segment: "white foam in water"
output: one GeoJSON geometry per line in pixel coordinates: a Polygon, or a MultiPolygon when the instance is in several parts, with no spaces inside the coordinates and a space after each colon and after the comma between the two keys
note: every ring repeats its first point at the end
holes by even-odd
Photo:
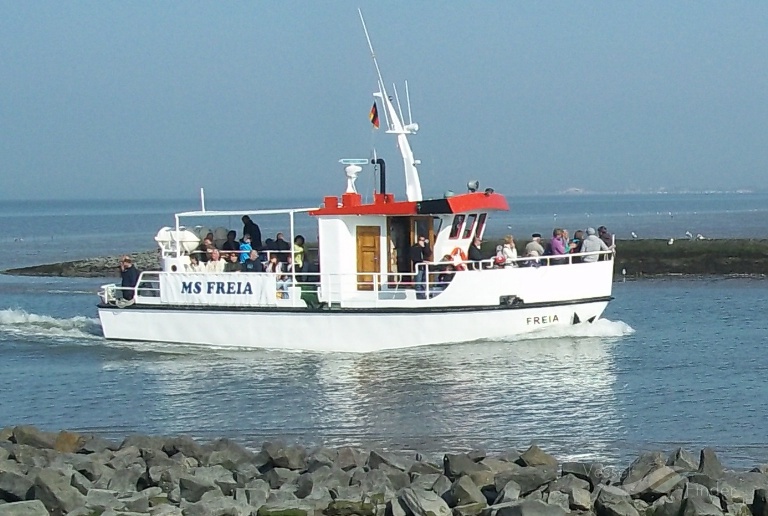
{"type": "Polygon", "coordinates": [[[584,323],[573,325],[558,325],[548,326],[523,335],[518,336],[515,340],[549,339],[566,337],[577,338],[612,338],[621,337],[633,334],[635,331],[631,326],[621,321],[613,321],[606,319],[599,319],[592,323],[584,323]]]}
{"type": "Polygon", "coordinates": [[[102,332],[98,319],[78,316],[66,319],[60,319],[45,315],[34,314],[18,309],[5,309],[0,311],[0,331],[19,335],[57,337],[71,339],[88,339],[101,338],[102,332]]]}

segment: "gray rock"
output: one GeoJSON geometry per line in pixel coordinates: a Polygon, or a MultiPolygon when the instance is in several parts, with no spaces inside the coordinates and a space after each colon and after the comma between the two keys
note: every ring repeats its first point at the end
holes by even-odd
{"type": "Polygon", "coordinates": [[[334,465],[333,467],[322,466],[310,473],[314,484],[323,486],[329,489],[339,486],[346,486],[350,485],[352,475],[349,471],[345,471],[334,465]]]}
{"type": "Polygon", "coordinates": [[[622,488],[632,496],[637,498],[641,498],[647,502],[651,502],[663,495],[668,494],[677,488],[683,486],[687,479],[683,477],[671,467],[665,465],[651,470],[642,478],[635,482],[622,484],[622,488]]]}
{"type": "Polygon", "coordinates": [[[715,480],[721,479],[724,473],[724,469],[715,452],[712,448],[705,448],[701,450],[698,472],[706,475],[715,480]]]}
{"type": "Polygon", "coordinates": [[[71,478],[51,470],[42,470],[36,475],[34,489],[35,497],[43,502],[48,510],[52,512],[70,512],[77,508],[85,505],[86,499],[77,489],[70,484],[71,478]]]}
{"type": "Polygon", "coordinates": [[[262,446],[262,450],[266,453],[274,467],[279,468],[284,468],[294,470],[303,470],[306,466],[306,460],[307,454],[305,448],[298,446],[288,446],[284,443],[277,441],[271,442],[267,441],[262,446]]]}
{"type": "Polygon", "coordinates": [[[148,493],[140,492],[142,493],[132,493],[126,496],[119,498],[120,503],[122,503],[125,509],[129,511],[144,513],[148,512],[150,506],[148,493]]]}
{"type": "Polygon", "coordinates": [[[104,511],[108,509],[120,509],[124,507],[117,497],[119,495],[116,491],[97,489],[91,489],[85,496],[86,500],[85,507],[94,510],[104,511]]]}
{"type": "Polygon", "coordinates": [[[228,439],[219,439],[206,445],[205,449],[210,451],[204,461],[200,461],[200,464],[205,464],[209,466],[214,466],[219,465],[234,471],[240,465],[244,463],[250,463],[260,467],[264,466],[268,461],[268,457],[255,454],[237,443],[228,439]]]}
{"type": "Polygon", "coordinates": [[[23,444],[12,445],[10,457],[18,463],[33,467],[42,468],[46,468],[57,455],[52,449],[39,449],[29,445],[23,444]]]}
{"type": "Polygon", "coordinates": [[[358,484],[353,486],[338,486],[330,489],[330,494],[334,500],[360,501],[366,498],[368,496],[358,484]]]}
{"type": "Polygon", "coordinates": [[[728,506],[726,512],[731,515],[736,516],[754,516],[748,505],[743,503],[735,503],[728,506]]]}
{"type": "Polygon", "coordinates": [[[594,490],[597,486],[603,482],[604,476],[604,469],[602,465],[598,463],[578,462],[566,462],[562,464],[561,470],[562,476],[571,475],[590,483],[590,489],[594,490]]]}
{"type": "Polygon", "coordinates": [[[266,505],[285,504],[298,504],[300,501],[291,490],[283,489],[279,490],[272,490],[269,495],[267,499],[266,505]]]}
{"type": "Polygon", "coordinates": [[[297,488],[295,494],[299,499],[305,498],[307,496],[311,493],[314,486],[314,481],[311,473],[302,473],[296,481],[297,488]]]}
{"type": "Polygon", "coordinates": [[[631,499],[630,503],[640,515],[647,515],[650,506],[649,503],[641,499],[631,499]]]}
{"type": "Polygon", "coordinates": [[[709,489],[713,489],[717,484],[717,480],[713,479],[707,475],[700,473],[693,473],[688,475],[689,482],[695,483],[703,485],[709,489]]]}
{"type": "Polygon", "coordinates": [[[346,446],[338,449],[338,456],[336,462],[336,466],[344,471],[348,471],[358,467],[362,467],[366,464],[368,455],[356,448],[346,446]]]}
{"type": "Polygon", "coordinates": [[[764,488],[755,489],[752,508],[752,512],[754,516],[768,516],[768,490],[764,488]]]}
{"type": "Polygon", "coordinates": [[[415,516],[451,516],[452,513],[446,502],[435,493],[430,491],[415,490],[411,488],[404,488],[399,495],[400,502],[415,516]]]}
{"type": "Polygon", "coordinates": [[[119,446],[119,451],[131,447],[139,449],[145,448],[162,450],[166,438],[155,436],[150,436],[138,434],[134,434],[126,437],[119,446]]]}
{"type": "Polygon", "coordinates": [[[106,488],[123,493],[137,492],[139,479],[145,474],[146,469],[139,464],[133,464],[125,468],[116,470],[109,482],[106,488]]]}
{"type": "Polygon", "coordinates": [[[335,500],[330,503],[324,513],[326,516],[351,516],[355,515],[360,516],[375,516],[376,512],[376,507],[373,503],[361,501],[356,502],[344,500],[335,500]]]}
{"type": "Polygon", "coordinates": [[[552,491],[547,494],[546,502],[550,505],[554,505],[558,506],[562,508],[564,512],[570,512],[569,495],[563,492],[559,491],[552,491]]]}
{"type": "Polygon", "coordinates": [[[654,516],[680,516],[682,509],[682,499],[679,499],[668,496],[663,496],[653,502],[647,514],[654,516]]]}
{"type": "Polygon", "coordinates": [[[755,467],[751,470],[753,472],[757,472],[765,474],[768,474],[768,464],[760,464],[755,467]]]}
{"type": "Polygon", "coordinates": [[[18,463],[14,460],[0,460],[0,473],[5,472],[10,472],[15,473],[21,475],[25,475],[28,468],[18,463]]]}
{"type": "Polygon", "coordinates": [[[688,498],[697,497],[707,499],[709,499],[710,494],[710,490],[704,485],[693,482],[688,482],[684,485],[682,498],[688,498]]]}
{"type": "Polygon", "coordinates": [[[324,465],[329,468],[333,467],[338,459],[338,450],[322,446],[311,450],[306,459],[307,471],[311,473],[324,465]]]}
{"type": "Polygon", "coordinates": [[[162,505],[155,507],[151,508],[149,512],[150,516],[184,516],[181,508],[169,505],[162,505]]]}
{"type": "Polygon", "coordinates": [[[86,495],[89,490],[93,488],[93,483],[89,480],[82,474],[77,471],[73,471],[71,479],[71,485],[77,489],[81,494],[86,495]]]}
{"type": "Polygon", "coordinates": [[[251,516],[253,508],[246,504],[227,497],[213,497],[187,505],[183,510],[183,516],[251,516]]]}
{"type": "Polygon", "coordinates": [[[480,462],[486,458],[487,454],[485,450],[479,449],[475,449],[470,451],[466,454],[470,457],[469,458],[476,462],[480,462]]]}
{"type": "Polygon", "coordinates": [[[180,436],[166,439],[161,448],[164,453],[169,457],[181,452],[187,457],[193,457],[200,463],[205,463],[210,452],[206,450],[196,441],[192,438],[187,436],[180,436]]]}
{"type": "Polygon", "coordinates": [[[328,489],[321,486],[314,486],[311,493],[302,500],[304,502],[312,506],[317,511],[324,511],[329,506],[333,499],[328,489]]]}
{"type": "Polygon", "coordinates": [[[10,450],[2,447],[0,447],[0,462],[2,462],[8,460],[10,456],[10,450]]]}
{"type": "Polygon", "coordinates": [[[238,486],[231,471],[220,465],[216,465],[214,466],[196,468],[193,472],[194,477],[202,478],[213,483],[219,487],[224,495],[230,496],[234,490],[238,486]]]}
{"type": "Polygon", "coordinates": [[[450,507],[455,507],[460,505],[475,504],[487,505],[487,501],[481,490],[472,481],[470,477],[463,476],[454,481],[450,489],[444,498],[450,507]]]}
{"type": "Polygon", "coordinates": [[[630,495],[624,490],[614,486],[604,485],[600,488],[594,503],[595,511],[598,516],[639,516],[638,512],[631,503],[630,495]]]}
{"type": "Polygon", "coordinates": [[[558,505],[551,505],[539,500],[525,500],[517,504],[507,507],[503,507],[496,512],[496,516],[562,516],[568,512],[558,505]]]}
{"type": "Polygon", "coordinates": [[[521,491],[520,485],[514,480],[509,480],[502,488],[497,490],[498,494],[494,501],[494,505],[511,502],[515,502],[519,499],[521,491]]]}
{"type": "Polygon", "coordinates": [[[435,493],[440,497],[444,497],[451,487],[453,483],[444,475],[440,475],[432,486],[430,490],[435,493]]]}
{"type": "Polygon", "coordinates": [[[22,501],[9,503],[0,505],[0,516],[49,516],[49,512],[43,502],[39,500],[32,500],[30,501],[22,501]]]}
{"type": "Polygon", "coordinates": [[[557,478],[557,469],[549,466],[537,466],[527,467],[515,466],[515,468],[497,474],[495,478],[495,484],[498,492],[512,479],[519,484],[521,489],[521,495],[525,496],[541,486],[550,482],[557,478]]]}
{"type": "Polygon", "coordinates": [[[729,472],[724,474],[717,483],[715,487],[711,488],[712,493],[728,503],[743,503],[752,504],[755,490],[760,489],[768,489],[768,476],[761,473],[753,472],[729,472]]]}
{"type": "Polygon", "coordinates": [[[467,476],[472,479],[473,483],[482,489],[489,489],[491,488],[495,490],[495,478],[496,474],[492,471],[488,470],[483,470],[479,471],[475,471],[468,474],[467,476]]]}
{"type": "Polygon", "coordinates": [[[583,489],[575,487],[571,487],[569,492],[567,493],[569,506],[571,509],[581,511],[589,511],[592,504],[590,493],[588,489],[583,489]]]}
{"type": "Polygon", "coordinates": [[[636,459],[632,463],[621,475],[620,482],[623,485],[632,484],[639,481],[646,476],[652,471],[666,465],[666,459],[661,452],[647,452],[642,454],[636,459]]]}
{"type": "Polygon", "coordinates": [[[682,516],[722,516],[723,514],[722,510],[708,501],[700,498],[688,498],[683,503],[683,509],[682,516]]]}
{"type": "Polygon", "coordinates": [[[0,472],[0,499],[7,502],[13,502],[24,501],[32,498],[34,482],[26,476],[17,473],[9,472],[0,472]]]}
{"type": "MultiPolygon", "coordinates": [[[[487,457],[478,463],[486,469],[490,471],[495,474],[505,471],[511,468],[513,464],[517,464],[513,461],[504,460],[497,458],[491,457],[487,457]]],[[[519,459],[519,454],[517,454],[517,458],[519,459]]]]}
{"type": "Polygon", "coordinates": [[[537,445],[533,444],[522,454],[518,460],[518,464],[525,466],[549,466],[555,468],[557,468],[559,464],[556,458],[540,449],[537,445]]]}
{"type": "Polygon", "coordinates": [[[119,470],[127,468],[133,465],[139,465],[146,469],[146,464],[141,456],[141,450],[134,446],[126,446],[114,453],[113,457],[109,460],[107,464],[114,469],[119,470]]]}
{"type": "MultiPolygon", "coordinates": [[[[443,475],[438,473],[433,473],[429,474],[425,474],[416,476],[412,479],[410,487],[417,489],[430,490],[436,481],[443,475]]],[[[449,483],[450,486],[450,480],[449,483]]]]}
{"type": "Polygon", "coordinates": [[[567,474],[549,483],[547,488],[549,492],[556,491],[560,491],[565,493],[569,493],[574,489],[581,489],[589,491],[590,489],[590,483],[583,479],[576,477],[571,474],[567,474]]]}
{"type": "Polygon", "coordinates": [[[106,451],[115,451],[119,449],[119,445],[118,444],[98,436],[92,435],[86,437],[85,442],[80,447],[77,453],[86,454],[102,453],[106,451]]]}
{"type": "Polygon", "coordinates": [[[431,463],[422,461],[412,463],[414,464],[409,468],[408,472],[412,475],[442,474],[443,474],[444,470],[436,465],[431,463]]]}
{"type": "Polygon", "coordinates": [[[211,491],[221,493],[220,489],[212,480],[205,478],[184,474],[179,479],[179,483],[180,495],[182,499],[192,503],[200,501],[204,494],[211,491]]]}
{"type": "Polygon", "coordinates": [[[399,499],[394,499],[387,502],[385,510],[385,516],[407,516],[407,512],[405,507],[402,504],[399,499]]]}
{"type": "Polygon", "coordinates": [[[453,516],[475,516],[481,514],[486,507],[487,507],[487,503],[473,503],[454,507],[452,512],[453,516]]]}
{"type": "Polygon", "coordinates": [[[692,453],[682,448],[678,448],[670,454],[667,460],[666,465],[671,467],[677,471],[697,471],[698,467],[698,461],[692,453]]]}
{"type": "Polygon", "coordinates": [[[299,478],[299,472],[297,471],[285,468],[274,468],[267,472],[264,478],[269,484],[272,489],[277,489],[286,484],[293,483],[299,478]]]}
{"type": "Polygon", "coordinates": [[[27,445],[39,449],[53,449],[55,445],[56,435],[51,433],[42,431],[33,426],[25,425],[20,426],[16,426],[13,430],[12,438],[13,442],[22,445],[27,445]]]}
{"type": "MultiPolygon", "coordinates": [[[[378,502],[384,503],[384,501],[395,497],[396,488],[392,483],[386,472],[382,469],[374,469],[369,471],[359,470],[353,476],[350,482],[350,486],[359,485],[363,492],[372,497],[378,502]]],[[[395,470],[404,475],[403,471],[395,470]]],[[[387,465],[381,465],[383,469],[387,465]]]]}
{"type": "Polygon", "coordinates": [[[411,459],[398,454],[382,451],[375,450],[370,452],[367,464],[369,468],[376,469],[385,464],[404,472],[408,471],[413,466],[415,461],[411,459]]]}
{"type": "Polygon", "coordinates": [[[459,477],[470,473],[488,468],[473,461],[468,454],[445,454],[443,462],[444,466],[444,474],[450,479],[454,480],[459,477]]]}
{"type": "Polygon", "coordinates": [[[245,486],[245,490],[246,498],[250,506],[259,507],[265,504],[270,494],[270,487],[263,479],[255,479],[245,486]]]}

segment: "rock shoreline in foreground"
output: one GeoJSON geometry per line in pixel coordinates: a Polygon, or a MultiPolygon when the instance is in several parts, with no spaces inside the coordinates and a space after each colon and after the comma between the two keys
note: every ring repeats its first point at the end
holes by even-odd
{"type": "MultiPolygon", "coordinates": [[[[618,240],[614,274],[620,278],[624,269],[627,277],[661,276],[668,275],[745,275],[759,277],[768,275],[768,240],[743,239],[693,240],[677,240],[671,245],[665,240],[618,240]]],[[[84,277],[118,277],[118,256],[94,258],[5,270],[5,274],[35,276],[84,277]]],[[[159,270],[159,263],[157,249],[131,254],[139,270],[159,270]]],[[[490,257],[497,242],[491,238],[484,245],[485,254],[490,257]]]]}
{"type": "Polygon", "coordinates": [[[702,450],[697,457],[680,448],[670,454],[645,452],[620,473],[591,462],[562,462],[533,445],[522,453],[512,450],[494,457],[479,450],[463,453],[446,453],[441,463],[431,462],[418,455],[348,447],[307,449],[278,442],[264,442],[259,451],[252,451],[224,438],[202,444],[188,437],[129,436],[119,444],[102,438],[68,432],[46,433],[28,425],[0,430],[0,515],[27,515],[111,516],[115,515],[192,516],[561,516],[569,513],[600,516],[767,516],[768,465],[741,472],[727,471],[710,448],[702,450]]]}

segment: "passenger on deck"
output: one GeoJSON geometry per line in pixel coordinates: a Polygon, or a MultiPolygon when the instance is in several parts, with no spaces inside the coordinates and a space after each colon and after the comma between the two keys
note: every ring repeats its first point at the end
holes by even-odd
{"type": "Polygon", "coordinates": [[[249,254],[247,259],[241,265],[243,272],[263,272],[264,268],[262,263],[259,259],[257,250],[251,250],[249,254]]]}
{"type": "Polygon", "coordinates": [[[241,272],[242,269],[239,261],[238,254],[233,252],[226,255],[226,261],[224,269],[224,272],[241,272]]]}
{"type": "Polygon", "coordinates": [[[247,234],[250,235],[253,248],[257,250],[261,250],[262,248],[261,232],[259,226],[251,220],[249,216],[247,215],[242,217],[242,221],[244,224],[243,235],[247,234]]]}
{"type": "Polygon", "coordinates": [[[242,264],[249,258],[250,252],[254,249],[251,244],[251,238],[250,234],[245,233],[243,237],[241,242],[239,246],[240,256],[239,260],[242,264]]]}
{"type": "Polygon", "coordinates": [[[274,242],[274,247],[278,254],[278,260],[284,263],[288,261],[289,253],[291,247],[289,243],[284,239],[284,234],[281,232],[276,234],[276,238],[274,242]]]}
{"type": "MultiPolygon", "coordinates": [[[[610,249],[610,247],[606,245],[604,241],[597,237],[595,233],[595,229],[591,227],[587,229],[587,236],[584,240],[581,247],[581,252],[586,253],[601,251],[606,251],[610,249]]],[[[595,255],[582,256],[582,262],[585,263],[597,262],[599,255],[595,255]]]]}
{"type": "Polygon", "coordinates": [[[213,249],[210,260],[206,263],[206,272],[213,273],[217,273],[224,272],[225,261],[221,259],[220,251],[217,249],[213,249]]]}
{"type": "Polygon", "coordinates": [[[539,257],[541,255],[535,249],[528,252],[525,259],[521,264],[521,266],[526,267],[538,267],[541,265],[539,257]]]}
{"type": "Polygon", "coordinates": [[[199,262],[204,263],[208,262],[210,259],[212,251],[216,248],[213,246],[212,239],[205,238],[200,244],[193,252],[198,258],[199,262]]]}
{"type": "Polygon", "coordinates": [[[138,270],[133,264],[130,256],[125,255],[121,259],[119,263],[121,274],[121,287],[126,290],[121,290],[123,299],[128,300],[132,300],[134,297],[134,291],[132,290],[137,284],[140,274],[138,270]]]}
{"type": "MultiPolygon", "coordinates": [[[[415,244],[411,246],[409,253],[409,257],[412,264],[413,270],[416,273],[414,281],[416,290],[422,291],[425,289],[426,277],[426,266],[420,266],[418,265],[429,261],[432,257],[432,251],[426,237],[421,234],[415,244]]],[[[424,294],[417,294],[417,297],[424,299],[424,294]]]]}
{"type": "Polygon", "coordinates": [[[451,263],[450,263],[443,266],[444,268],[442,272],[438,275],[437,280],[436,288],[441,291],[446,289],[454,277],[456,272],[456,267],[451,263]]]}
{"type": "Polygon", "coordinates": [[[227,240],[222,244],[221,251],[239,251],[240,247],[240,243],[236,239],[236,231],[230,230],[227,234],[227,240]]]}
{"type": "Polygon", "coordinates": [[[199,260],[195,254],[191,254],[189,258],[191,263],[186,267],[188,272],[201,272],[205,270],[204,265],[200,264],[199,260]]]}
{"type": "Polygon", "coordinates": [[[536,251],[538,254],[538,256],[542,256],[544,253],[544,249],[541,243],[541,233],[532,233],[532,241],[527,244],[525,248],[525,252],[526,256],[530,256],[530,251],[536,251]]]}
{"type": "Polygon", "coordinates": [[[276,282],[277,290],[283,292],[282,296],[285,300],[289,298],[288,289],[293,283],[291,274],[293,270],[293,265],[290,254],[287,258],[288,261],[284,263],[278,263],[277,278],[276,282]]]}
{"type": "Polygon", "coordinates": [[[280,272],[281,268],[280,263],[276,255],[272,255],[267,263],[265,267],[265,272],[276,273],[280,272]]]}
{"type": "Polygon", "coordinates": [[[614,245],[613,237],[611,233],[607,229],[605,226],[600,226],[597,231],[598,237],[609,247],[614,245]]]}
{"type": "MultiPolygon", "coordinates": [[[[548,245],[548,247],[552,256],[560,257],[566,254],[566,245],[563,234],[563,230],[560,228],[555,228],[553,231],[553,236],[548,245]]],[[[550,265],[557,265],[566,263],[566,258],[552,258],[549,262],[550,265]]]]}
{"type": "Polygon", "coordinates": [[[482,265],[483,264],[477,263],[483,260],[482,251],[481,252],[482,243],[482,239],[479,237],[475,237],[472,244],[469,248],[467,255],[468,259],[470,263],[470,269],[477,270],[481,269],[482,265]]]}
{"type": "Polygon", "coordinates": [[[517,267],[516,261],[518,258],[518,254],[515,246],[514,237],[511,235],[507,235],[504,240],[504,243],[502,249],[502,254],[504,258],[504,263],[505,267],[517,267]]]}
{"type": "Polygon", "coordinates": [[[301,235],[297,235],[294,240],[292,251],[292,261],[294,265],[294,270],[298,273],[303,271],[304,267],[304,262],[305,252],[304,248],[305,244],[305,238],[301,235]]]}

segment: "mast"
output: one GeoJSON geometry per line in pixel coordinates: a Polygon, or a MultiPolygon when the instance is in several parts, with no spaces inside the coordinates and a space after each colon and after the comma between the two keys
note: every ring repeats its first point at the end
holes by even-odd
{"type": "Polygon", "coordinates": [[[398,146],[403,160],[405,176],[406,196],[408,201],[422,201],[422,194],[419,176],[416,166],[420,162],[415,159],[408,140],[407,135],[414,134],[418,131],[418,124],[412,123],[410,116],[411,110],[409,96],[406,88],[409,118],[409,124],[404,124],[386,91],[380,70],[361,10],[358,11],[377,74],[379,91],[373,94],[374,98],[379,98],[384,107],[388,126],[387,133],[396,135],[398,146]]]}

